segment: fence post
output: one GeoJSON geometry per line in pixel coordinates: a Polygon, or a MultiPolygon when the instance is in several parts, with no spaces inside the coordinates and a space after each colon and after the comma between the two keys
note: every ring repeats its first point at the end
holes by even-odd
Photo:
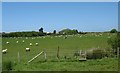
{"type": "Polygon", "coordinates": [[[57,59],[59,59],[59,47],[58,45],[57,55],[57,59]]]}
{"type": "Polygon", "coordinates": [[[46,50],[44,48],[44,57],[46,63],[46,50]]]}
{"type": "Polygon", "coordinates": [[[119,60],[119,46],[117,49],[117,56],[119,60]]]}
{"type": "Polygon", "coordinates": [[[18,63],[20,63],[20,55],[18,51],[18,63]]]}
{"type": "Polygon", "coordinates": [[[81,58],[81,49],[79,52],[79,58],[81,58]]]}
{"type": "Polygon", "coordinates": [[[85,60],[87,55],[87,54],[85,50],[85,60]]]}

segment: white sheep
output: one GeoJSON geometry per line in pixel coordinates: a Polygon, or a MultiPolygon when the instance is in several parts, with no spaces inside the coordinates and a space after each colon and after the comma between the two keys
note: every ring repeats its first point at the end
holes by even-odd
{"type": "Polygon", "coordinates": [[[34,44],[37,46],[38,46],[38,43],[34,44]]]}
{"type": "Polygon", "coordinates": [[[30,48],[26,48],[26,52],[31,50],[30,49],[30,48]]]}
{"type": "Polygon", "coordinates": [[[9,44],[9,42],[6,42],[6,44],[9,44]]]}
{"type": "Polygon", "coordinates": [[[30,46],[32,46],[32,43],[30,43],[30,46]]]}
{"type": "Polygon", "coordinates": [[[18,43],[18,41],[15,42],[18,43]]]}
{"type": "Polygon", "coordinates": [[[24,43],[24,39],[22,42],[24,43]]]}
{"type": "Polygon", "coordinates": [[[3,54],[7,53],[7,49],[5,49],[3,50],[2,51],[3,54]]]}

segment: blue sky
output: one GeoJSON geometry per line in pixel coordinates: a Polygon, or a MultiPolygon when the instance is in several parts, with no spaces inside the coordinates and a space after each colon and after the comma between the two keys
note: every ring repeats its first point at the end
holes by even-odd
{"type": "Polygon", "coordinates": [[[113,28],[118,28],[118,3],[116,2],[8,2],[8,3],[3,2],[2,5],[2,31],[7,32],[24,31],[38,31],[39,28],[42,27],[45,29],[43,30],[49,32],[53,32],[53,30],[55,30],[59,31],[65,28],[76,29],[77,29],[80,31],[84,31],[91,32],[91,31],[95,32],[104,31],[108,31],[112,29],[113,28]]]}

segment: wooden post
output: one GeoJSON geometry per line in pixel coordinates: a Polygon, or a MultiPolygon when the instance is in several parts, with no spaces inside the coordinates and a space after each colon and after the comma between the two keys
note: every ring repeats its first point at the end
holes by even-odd
{"type": "Polygon", "coordinates": [[[44,57],[46,63],[46,50],[44,48],[44,57]]]}
{"type": "Polygon", "coordinates": [[[119,60],[119,46],[117,49],[117,56],[119,60]]]}
{"type": "Polygon", "coordinates": [[[59,59],[59,47],[58,45],[57,55],[57,59],[59,59]]]}
{"type": "Polygon", "coordinates": [[[86,59],[87,54],[85,50],[85,61],[86,59]]]}
{"type": "Polygon", "coordinates": [[[81,56],[82,52],[80,49],[80,54],[81,56]]]}
{"type": "Polygon", "coordinates": [[[20,55],[18,51],[18,63],[20,63],[20,55]]]}
{"type": "Polygon", "coordinates": [[[81,59],[81,49],[79,52],[79,56],[81,59]]]}

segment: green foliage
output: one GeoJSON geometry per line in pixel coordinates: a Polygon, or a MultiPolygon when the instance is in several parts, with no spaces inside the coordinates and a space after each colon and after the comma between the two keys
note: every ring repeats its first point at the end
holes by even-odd
{"type": "Polygon", "coordinates": [[[86,58],[89,59],[93,59],[93,51],[87,51],[86,58]]]}
{"type": "Polygon", "coordinates": [[[23,32],[25,31],[21,32],[13,32],[7,33],[3,32],[2,35],[4,37],[33,37],[40,36],[53,35],[60,35],[63,34],[61,35],[68,34],[77,34],[78,32],[78,30],[72,29],[74,30],[67,29],[63,29],[63,30],[58,33],[60,34],[56,34],[56,30],[53,31],[53,33],[47,33],[43,32],[43,28],[41,27],[39,30],[39,32],[33,31],[29,31],[23,32]]]}
{"type": "Polygon", "coordinates": [[[4,37],[31,37],[42,36],[46,35],[46,33],[33,31],[28,31],[30,32],[17,32],[5,33],[1,35],[4,37]]]}
{"type": "Polygon", "coordinates": [[[5,61],[7,62],[3,62],[3,70],[12,70],[13,68],[13,62],[11,61],[5,61]]]}
{"type": "Polygon", "coordinates": [[[102,58],[104,54],[102,50],[98,49],[96,49],[92,50],[92,51],[87,53],[87,59],[102,59],[102,58]]]}
{"type": "Polygon", "coordinates": [[[92,49],[94,50],[87,51],[87,59],[101,59],[105,57],[114,57],[113,52],[113,50],[111,49],[92,49]]]}
{"type": "Polygon", "coordinates": [[[94,51],[93,49],[93,59],[101,59],[103,56],[103,51],[99,49],[95,49],[94,51]]]}
{"type": "Polygon", "coordinates": [[[77,34],[78,32],[78,30],[74,29],[73,30],[69,29],[64,29],[60,31],[59,30],[59,34],[64,34],[68,35],[77,34]]]}
{"type": "Polygon", "coordinates": [[[42,32],[43,34],[43,30],[42,26],[39,30],[39,32],[42,32]]]}
{"type": "Polygon", "coordinates": [[[115,29],[113,29],[109,32],[112,33],[117,33],[117,30],[115,29]]]}
{"type": "Polygon", "coordinates": [[[74,52],[74,57],[76,57],[80,56],[80,55],[79,51],[75,51],[77,52],[74,52]]]}
{"type": "Polygon", "coordinates": [[[54,29],[53,34],[56,34],[56,30],[55,31],[54,29]]]}
{"type": "Polygon", "coordinates": [[[113,49],[115,54],[117,54],[117,48],[119,47],[120,49],[120,34],[119,32],[115,38],[111,38],[108,40],[108,44],[111,45],[112,49],[113,49]]]}

